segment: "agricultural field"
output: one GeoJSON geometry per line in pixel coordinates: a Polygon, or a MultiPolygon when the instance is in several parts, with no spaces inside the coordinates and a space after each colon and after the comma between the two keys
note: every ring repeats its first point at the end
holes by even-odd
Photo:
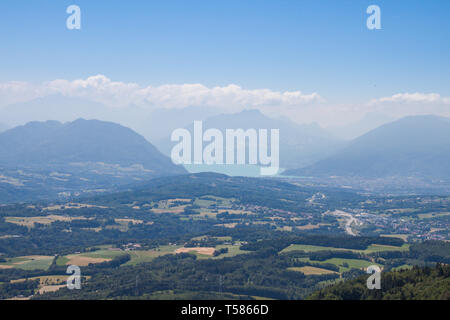
{"type": "Polygon", "coordinates": [[[36,224],[51,225],[50,224],[57,221],[70,222],[76,220],[87,220],[87,218],[82,216],[78,217],[73,217],[57,215],[46,215],[48,216],[25,217],[6,217],[4,222],[12,223],[17,225],[24,226],[30,228],[34,228],[36,224]]]}
{"type": "Polygon", "coordinates": [[[95,264],[110,261],[116,257],[125,254],[125,251],[105,250],[101,250],[90,252],[74,254],[63,256],[58,257],[56,264],[60,266],[69,265],[86,266],[90,264],[90,263],[95,264]]]}
{"type": "Polygon", "coordinates": [[[310,275],[317,275],[332,274],[336,274],[337,272],[330,270],[322,268],[314,267],[310,266],[306,266],[304,267],[294,267],[288,268],[288,270],[300,272],[307,276],[310,275]]]}
{"type": "Polygon", "coordinates": [[[9,269],[14,268],[26,270],[32,270],[36,269],[47,270],[50,266],[54,260],[54,256],[49,256],[33,255],[31,256],[23,256],[11,258],[6,259],[6,262],[0,263],[0,269],[9,269]]]}
{"type": "Polygon", "coordinates": [[[226,198],[209,195],[206,195],[195,199],[194,204],[198,205],[201,207],[207,207],[215,204],[222,207],[231,207],[233,203],[236,200],[233,198],[226,198]]]}
{"type": "Polygon", "coordinates": [[[40,283],[41,286],[54,285],[56,285],[61,284],[66,282],[69,276],[61,275],[48,275],[46,276],[39,276],[27,278],[12,280],[11,279],[11,283],[15,283],[24,281],[29,280],[34,280],[39,279],[40,283]]]}
{"type": "Polygon", "coordinates": [[[401,239],[406,242],[408,238],[411,235],[407,234],[382,234],[379,236],[384,237],[388,237],[397,238],[401,239]]]}
{"type": "Polygon", "coordinates": [[[419,219],[421,220],[425,219],[429,219],[439,217],[449,216],[450,214],[450,212],[432,212],[434,213],[418,214],[419,219]]]}
{"type": "Polygon", "coordinates": [[[228,257],[233,257],[238,255],[250,253],[248,251],[242,250],[241,250],[239,245],[219,245],[215,247],[217,248],[215,249],[220,249],[227,248],[228,250],[228,252],[212,258],[213,259],[220,259],[228,257]]]}
{"type": "Polygon", "coordinates": [[[214,247],[184,247],[182,248],[176,249],[174,253],[176,254],[183,253],[194,253],[200,256],[213,256],[215,249],[214,247]]]}
{"type": "Polygon", "coordinates": [[[410,246],[410,245],[406,243],[399,247],[387,245],[382,245],[374,244],[370,245],[367,249],[363,250],[354,250],[352,251],[368,254],[376,252],[391,251],[408,251],[410,246]]]}
{"type": "Polygon", "coordinates": [[[41,210],[46,211],[55,211],[69,209],[73,209],[92,208],[98,208],[105,209],[108,207],[95,205],[90,204],[76,203],[65,203],[67,204],[57,205],[53,205],[46,207],[45,207],[41,210]]]}
{"type": "Polygon", "coordinates": [[[360,250],[341,248],[329,247],[310,245],[297,244],[293,244],[285,248],[279,253],[284,253],[294,251],[300,251],[311,252],[328,250],[335,251],[350,251],[367,254],[376,252],[389,251],[407,251],[409,248],[409,244],[404,244],[400,247],[384,245],[372,244],[368,248],[364,250],[360,250]]]}
{"type": "Polygon", "coordinates": [[[340,273],[348,271],[351,269],[358,269],[362,270],[367,268],[368,266],[373,265],[377,265],[382,268],[382,265],[367,260],[361,259],[353,259],[339,258],[335,258],[327,259],[323,261],[317,261],[311,260],[308,258],[299,258],[300,261],[302,261],[321,264],[325,264],[327,263],[332,264],[338,267],[339,267],[339,271],[340,273]]]}
{"type": "Polygon", "coordinates": [[[130,256],[130,260],[129,261],[124,264],[126,265],[136,265],[142,263],[146,263],[151,261],[158,257],[170,254],[174,254],[173,253],[174,248],[173,247],[169,250],[168,249],[158,250],[138,250],[127,252],[130,256]]]}

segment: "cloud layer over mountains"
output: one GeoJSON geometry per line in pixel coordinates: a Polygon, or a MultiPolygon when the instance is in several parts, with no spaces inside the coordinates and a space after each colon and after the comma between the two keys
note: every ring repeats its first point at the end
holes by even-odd
{"type": "MultiPolygon", "coordinates": [[[[360,121],[366,114],[373,114],[380,118],[397,119],[405,116],[431,114],[450,117],[450,98],[436,93],[397,93],[357,103],[337,103],[317,92],[304,93],[300,90],[286,91],[267,89],[247,89],[235,84],[211,87],[200,84],[166,84],[155,86],[150,85],[146,86],[130,82],[114,81],[104,75],[99,74],[82,79],[68,80],[60,79],[39,83],[12,81],[0,83],[0,119],[8,119],[3,110],[9,109],[8,116],[22,105],[37,99],[45,99],[52,96],[62,97],[58,113],[64,114],[66,106],[63,99],[78,99],[104,108],[98,108],[97,112],[90,110],[98,119],[109,120],[108,112],[121,113],[120,119],[128,113],[136,114],[137,108],[148,113],[159,109],[177,110],[192,107],[209,108],[217,113],[233,113],[248,109],[257,109],[272,117],[284,117],[299,123],[309,123],[316,122],[324,127],[348,125],[360,121]]],[[[31,120],[45,120],[43,119],[21,119],[18,115],[13,123],[3,122],[10,126],[24,123],[31,120]]],[[[67,119],[72,121],[79,117],[86,117],[83,112],[67,119]]],[[[41,112],[34,107],[34,112],[41,112]]],[[[86,108],[81,104],[78,108],[86,108]]],[[[72,109],[67,113],[74,113],[72,109]]],[[[66,120],[58,118],[53,120],[66,120]]]]}

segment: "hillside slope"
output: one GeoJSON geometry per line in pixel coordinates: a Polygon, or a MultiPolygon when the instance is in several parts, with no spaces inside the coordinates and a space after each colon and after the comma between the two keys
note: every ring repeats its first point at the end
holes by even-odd
{"type": "Polygon", "coordinates": [[[412,300],[450,300],[450,266],[438,264],[436,268],[420,268],[416,267],[410,270],[392,271],[381,274],[381,289],[377,290],[375,289],[371,290],[367,289],[366,282],[369,275],[360,277],[356,279],[348,281],[320,290],[309,297],[312,300],[412,300]]]}
{"type": "Polygon", "coordinates": [[[0,202],[17,201],[71,194],[78,195],[84,192],[91,192],[99,189],[103,192],[117,186],[161,176],[173,175],[187,173],[183,167],[174,165],[170,159],[162,154],[151,144],[141,136],[130,129],[114,123],[95,120],[86,120],[80,119],[73,122],[61,123],[56,121],[34,122],[8,130],[0,134],[0,190],[4,190],[0,196],[0,202]]]}
{"type": "Polygon", "coordinates": [[[352,176],[374,178],[396,176],[410,176],[440,178],[450,178],[450,119],[436,116],[416,116],[407,117],[391,123],[383,125],[354,140],[345,148],[336,154],[305,168],[286,171],[285,175],[312,176],[352,176]]]}

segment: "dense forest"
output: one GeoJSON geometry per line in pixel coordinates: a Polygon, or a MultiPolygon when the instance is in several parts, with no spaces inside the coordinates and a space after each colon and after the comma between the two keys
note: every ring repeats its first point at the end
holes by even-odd
{"type": "Polygon", "coordinates": [[[312,294],[308,299],[321,300],[423,300],[450,300],[450,265],[438,264],[434,268],[428,267],[421,268],[415,267],[410,270],[393,271],[382,274],[381,281],[381,289],[375,289],[369,290],[366,285],[367,276],[364,276],[328,287],[312,294]]]}

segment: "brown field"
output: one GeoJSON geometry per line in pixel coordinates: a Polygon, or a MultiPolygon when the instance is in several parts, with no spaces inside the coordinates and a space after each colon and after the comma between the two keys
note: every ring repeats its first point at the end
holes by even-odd
{"type": "Polygon", "coordinates": [[[59,285],[48,285],[40,287],[38,291],[40,295],[48,292],[55,292],[62,288],[66,286],[66,284],[63,284],[59,285]]]}
{"type": "Polygon", "coordinates": [[[42,294],[49,292],[54,292],[59,290],[67,285],[66,283],[67,279],[70,276],[60,275],[51,275],[49,276],[39,276],[35,277],[12,280],[9,282],[13,283],[17,283],[22,282],[28,280],[34,280],[39,279],[39,286],[37,290],[37,293],[42,294]]]}
{"type": "Polygon", "coordinates": [[[10,265],[0,265],[0,269],[10,269],[14,267],[10,265]]]}
{"type": "Polygon", "coordinates": [[[30,300],[30,297],[14,297],[12,298],[7,299],[5,300],[12,301],[23,301],[30,300]]]}
{"type": "Polygon", "coordinates": [[[155,208],[151,209],[153,213],[183,213],[185,208],[188,205],[181,205],[183,206],[179,206],[168,208],[159,209],[161,208],[155,208]]]}
{"type": "Polygon", "coordinates": [[[298,226],[296,227],[297,229],[302,230],[310,230],[315,229],[321,227],[318,225],[306,224],[308,225],[298,226]]]}
{"type": "Polygon", "coordinates": [[[212,256],[215,250],[215,248],[209,247],[192,247],[188,248],[180,248],[176,250],[175,251],[176,254],[181,253],[196,252],[199,254],[212,256]]]}
{"type": "Polygon", "coordinates": [[[381,237],[386,237],[399,238],[405,241],[406,242],[409,235],[410,234],[382,234],[381,237]]]}
{"type": "Polygon", "coordinates": [[[112,259],[87,257],[78,255],[69,255],[65,257],[69,260],[66,264],[67,265],[87,266],[91,263],[93,264],[111,261],[111,260],[112,259]]]}
{"type": "Polygon", "coordinates": [[[285,218],[277,216],[272,216],[268,218],[273,221],[277,220],[281,220],[282,221],[286,220],[285,218]]]}
{"type": "MultiPolygon", "coordinates": [[[[53,259],[53,256],[36,255],[30,255],[28,256],[24,256],[20,257],[29,260],[38,260],[53,259]]],[[[21,262],[17,262],[17,264],[23,263],[28,261],[23,261],[21,262]]]]}
{"type": "Polygon", "coordinates": [[[34,280],[39,279],[40,281],[40,286],[61,284],[66,282],[69,276],[61,275],[53,275],[49,276],[39,276],[35,277],[12,280],[9,282],[14,283],[22,282],[28,280],[34,280]]]}
{"type": "Polygon", "coordinates": [[[134,219],[122,218],[116,218],[118,219],[114,219],[116,223],[125,223],[127,224],[131,222],[131,223],[136,224],[142,224],[143,222],[143,220],[134,219]]]}
{"type": "Polygon", "coordinates": [[[102,229],[102,227],[97,227],[95,228],[80,228],[83,230],[98,232],[100,232],[102,229]]]}
{"type": "Polygon", "coordinates": [[[332,274],[336,274],[337,272],[326,269],[309,266],[306,266],[302,267],[297,267],[289,268],[289,270],[295,271],[299,271],[303,273],[305,275],[315,275],[332,274]]]}
{"type": "Polygon", "coordinates": [[[226,224],[217,224],[214,226],[221,226],[227,228],[235,228],[238,223],[228,223],[226,224]]]}

